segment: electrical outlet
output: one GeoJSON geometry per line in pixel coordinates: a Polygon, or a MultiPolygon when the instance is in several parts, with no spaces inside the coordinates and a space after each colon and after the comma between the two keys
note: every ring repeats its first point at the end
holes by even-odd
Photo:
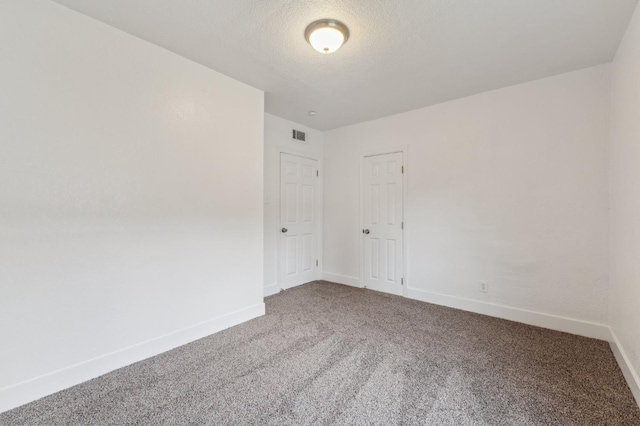
{"type": "Polygon", "coordinates": [[[478,290],[483,293],[488,293],[488,289],[489,283],[488,281],[480,281],[478,290]]]}

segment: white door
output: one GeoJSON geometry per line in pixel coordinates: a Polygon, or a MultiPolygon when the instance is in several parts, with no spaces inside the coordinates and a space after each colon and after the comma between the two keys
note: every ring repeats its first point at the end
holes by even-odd
{"type": "Polygon", "coordinates": [[[317,240],[316,229],[317,219],[316,214],[318,170],[317,161],[289,154],[281,153],[281,192],[280,218],[279,283],[280,287],[285,289],[316,280],[316,270],[317,266],[316,245],[317,240]]]}
{"type": "Polygon", "coordinates": [[[362,183],[363,205],[362,220],[363,228],[362,232],[363,244],[363,284],[368,288],[402,296],[403,273],[403,152],[363,157],[363,176],[362,183]]]}

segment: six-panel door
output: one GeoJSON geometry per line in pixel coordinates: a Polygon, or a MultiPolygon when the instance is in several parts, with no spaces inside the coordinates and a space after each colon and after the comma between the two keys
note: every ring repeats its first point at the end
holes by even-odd
{"type": "Polygon", "coordinates": [[[317,161],[289,154],[281,153],[281,162],[280,251],[279,284],[284,289],[316,280],[316,221],[317,161]]]}
{"type": "Polygon", "coordinates": [[[403,190],[403,153],[396,153],[364,157],[363,164],[362,194],[363,198],[363,215],[362,219],[363,229],[363,282],[366,287],[375,290],[400,295],[402,294],[403,263],[403,190]]]}

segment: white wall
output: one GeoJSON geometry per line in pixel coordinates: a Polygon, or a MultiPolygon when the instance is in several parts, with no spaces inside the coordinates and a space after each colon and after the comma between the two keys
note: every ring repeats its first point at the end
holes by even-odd
{"type": "Polygon", "coordinates": [[[627,365],[631,368],[634,383],[627,377],[640,404],[640,7],[636,11],[618,51],[612,67],[612,140],[610,156],[611,172],[611,220],[610,224],[611,236],[611,256],[609,310],[609,320],[613,333],[618,341],[618,347],[626,357],[627,365]]]}
{"type": "Polygon", "coordinates": [[[45,0],[0,2],[0,197],[0,411],[263,313],[263,93],[150,44],[45,0]]]}
{"type": "MultiPolygon", "coordinates": [[[[600,324],[605,322],[607,286],[607,146],[609,123],[609,67],[604,65],[490,92],[325,133],[325,220],[324,247],[325,277],[346,283],[358,283],[360,278],[359,179],[360,156],[363,152],[408,146],[408,210],[405,215],[407,247],[406,294],[411,297],[471,309],[475,306],[466,299],[562,317],[600,324]],[[479,280],[489,280],[489,294],[478,292],[479,280]]],[[[574,332],[606,336],[607,328],[596,324],[592,330],[574,332]]],[[[502,316],[505,311],[487,309],[483,312],[502,316]]]]}
{"type": "MultiPolygon", "coordinates": [[[[265,296],[271,295],[281,291],[277,281],[278,249],[277,241],[280,235],[279,205],[280,201],[280,153],[285,152],[319,160],[319,167],[322,172],[323,144],[323,133],[294,122],[283,119],[270,114],[265,114],[265,132],[264,137],[265,141],[264,154],[265,158],[264,171],[265,175],[264,244],[264,274],[265,296]],[[303,143],[292,139],[292,129],[305,131],[307,140],[303,143]]],[[[318,240],[318,255],[322,256],[322,236],[320,233],[318,240]]],[[[322,218],[322,205],[318,204],[318,216],[322,218]]],[[[320,195],[322,192],[322,175],[319,181],[320,195]]],[[[322,265],[322,258],[320,258],[320,270],[322,265]]]]}

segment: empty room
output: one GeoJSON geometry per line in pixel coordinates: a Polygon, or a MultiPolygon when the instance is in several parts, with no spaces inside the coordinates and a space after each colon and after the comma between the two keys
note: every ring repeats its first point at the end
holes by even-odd
{"type": "Polygon", "coordinates": [[[0,425],[116,424],[557,425],[640,425],[640,5],[635,0],[0,0],[0,425]]]}

